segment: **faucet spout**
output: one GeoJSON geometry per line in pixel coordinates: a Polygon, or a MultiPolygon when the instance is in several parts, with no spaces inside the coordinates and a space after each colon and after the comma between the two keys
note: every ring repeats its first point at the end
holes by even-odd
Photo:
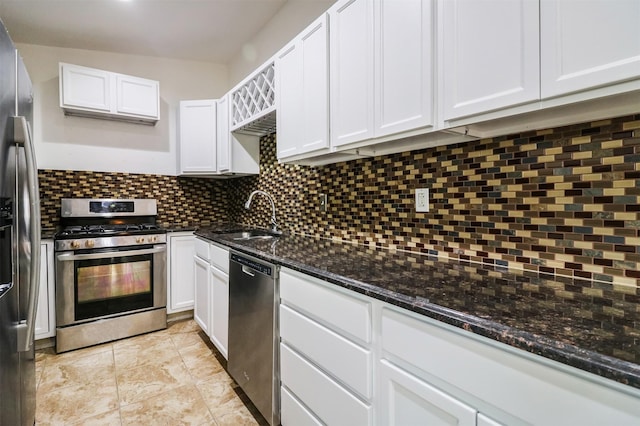
{"type": "Polygon", "coordinates": [[[275,204],[271,195],[264,191],[258,190],[254,190],[250,195],[248,199],[244,205],[245,209],[249,210],[253,197],[258,194],[266,197],[270,203],[272,210],[272,215],[270,221],[272,228],[272,233],[282,234],[277,228],[276,211],[275,204]]]}

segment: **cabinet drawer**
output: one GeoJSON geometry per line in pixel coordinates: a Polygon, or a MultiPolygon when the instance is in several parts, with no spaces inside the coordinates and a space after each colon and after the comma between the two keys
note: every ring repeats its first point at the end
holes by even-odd
{"type": "Polygon", "coordinates": [[[352,389],[366,398],[371,398],[372,388],[372,356],[371,351],[364,349],[325,327],[281,304],[280,311],[280,335],[283,341],[291,346],[352,389]]]}
{"type": "Polygon", "coordinates": [[[281,422],[282,426],[320,426],[323,424],[318,420],[316,419],[314,415],[295,398],[285,387],[281,387],[281,422]]]}
{"type": "Polygon", "coordinates": [[[223,272],[227,274],[229,273],[229,255],[228,250],[215,244],[210,244],[210,261],[211,265],[215,266],[223,272]]]}
{"type": "Polygon", "coordinates": [[[362,402],[348,391],[304,359],[285,344],[281,344],[281,378],[283,386],[285,386],[311,410],[324,424],[333,425],[372,425],[372,407],[362,402]]]}
{"type": "Polygon", "coordinates": [[[203,240],[200,238],[196,238],[195,243],[195,253],[196,255],[204,260],[209,261],[210,259],[210,246],[211,244],[207,241],[203,240]]]}
{"type": "Polygon", "coordinates": [[[280,276],[280,296],[284,304],[291,306],[311,317],[326,326],[348,337],[358,339],[367,344],[371,342],[371,303],[348,294],[346,290],[329,288],[332,285],[318,279],[282,268],[280,276]]]}

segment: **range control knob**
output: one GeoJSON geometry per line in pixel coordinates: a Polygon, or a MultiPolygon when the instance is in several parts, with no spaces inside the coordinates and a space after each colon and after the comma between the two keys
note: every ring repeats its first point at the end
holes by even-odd
{"type": "Polygon", "coordinates": [[[80,242],[76,241],[72,241],[70,244],[70,245],[72,249],[76,249],[80,248],[80,242]]]}
{"type": "Polygon", "coordinates": [[[143,237],[137,237],[136,239],[136,243],[139,243],[140,244],[145,242],[145,238],[143,237]]]}
{"type": "Polygon", "coordinates": [[[85,247],[89,248],[93,248],[95,244],[95,241],[93,240],[87,240],[85,243],[85,247]]]}
{"type": "Polygon", "coordinates": [[[154,243],[158,241],[158,240],[157,236],[152,236],[154,237],[150,237],[150,242],[154,243]]]}

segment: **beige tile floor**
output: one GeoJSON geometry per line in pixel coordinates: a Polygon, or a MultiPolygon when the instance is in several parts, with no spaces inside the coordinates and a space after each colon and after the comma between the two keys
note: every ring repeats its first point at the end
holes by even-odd
{"type": "Polygon", "coordinates": [[[265,421],[223,368],[224,361],[192,319],[174,323],[164,330],[119,341],[57,355],[51,348],[38,351],[36,358],[37,396],[36,425],[88,425],[92,426],[111,425],[265,425],[265,421]]]}

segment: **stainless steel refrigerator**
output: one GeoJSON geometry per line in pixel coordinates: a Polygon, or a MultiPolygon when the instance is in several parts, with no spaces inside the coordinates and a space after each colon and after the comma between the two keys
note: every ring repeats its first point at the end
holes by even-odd
{"type": "Polygon", "coordinates": [[[4,26],[0,20],[0,426],[33,425],[35,421],[35,374],[34,325],[39,278],[40,248],[40,221],[37,171],[31,138],[32,104],[31,83],[22,60],[18,54],[4,26]]]}

